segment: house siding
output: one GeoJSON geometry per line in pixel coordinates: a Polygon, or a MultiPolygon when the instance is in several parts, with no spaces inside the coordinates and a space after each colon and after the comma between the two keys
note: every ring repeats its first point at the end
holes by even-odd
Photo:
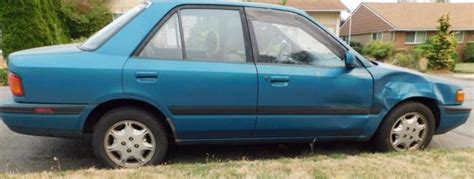
{"type": "Polygon", "coordinates": [[[351,17],[348,22],[345,22],[341,28],[341,35],[345,36],[349,34],[349,26],[352,25],[351,32],[352,35],[366,34],[376,32],[387,32],[392,29],[391,25],[386,22],[366,7],[363,5],[361,5],[358,10],[356,10],[354,14],[351,17]],[[352,23],[350,22],[349,21],[352,20],[352,23]]]}
{"type": "Polygon", "coordinates": [[[341,20],[340,16],[341,18],[340,12],[307,12],[308,14],[314,18],[319,22],[329,29],[331,31],[337,35],[339,35],[339,27],[341,20]]]}
{"type": "Polygon", "coordinates": [[[124,13],[131,9],[137,5],[142,2],[145,2],[145,0],[112,0],[108,1],[107,5],[113,13],[124,13]]]}
{"type": "MultiPolygon", "coordinates": [[[[396,51],[404,51],[409,50],[415,47],[420,44],[406,44],[405,41],[405,36],[407,32],[401,31],[397,31],[399,32],[395,32],[395,39],[394,43],[396,51]]],[[[459,55],[459,58],[462,60],[464,56],[464,51],[466,47],[468,42],[474,42],[474,31],[464,31],[464,38],[462,43],[458,43],[457,51],[459,55]]],[[[430,31],[429,30],[427,39],[433,36],[436,35],[436,31],[430,31]]]]}

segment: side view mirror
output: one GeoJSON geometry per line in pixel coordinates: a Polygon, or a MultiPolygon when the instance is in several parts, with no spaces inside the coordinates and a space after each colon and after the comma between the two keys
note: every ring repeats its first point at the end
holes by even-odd
{"type": "Polygon", "coordinates": [[[345,66],[348,68],[354,68],[358,66],[355,54],[353,52],[349,51],[347,51],[345,55],[345,66]]]}

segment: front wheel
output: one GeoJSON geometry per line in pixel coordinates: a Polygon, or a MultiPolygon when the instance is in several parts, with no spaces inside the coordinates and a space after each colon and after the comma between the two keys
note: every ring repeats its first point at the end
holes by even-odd
{"type": "Polygon", "coordinates": [[[115,168],[119,167],[132,168],[148,165],[155,165],[160,163],[165,157],[168,146],[167,136],[164,128],[154,115],[144,110],[133,107],[123,107],[107,112],[96,125],[94,130],[92,142],[95,155],[105,164],[109,167],[115,168]]]}
{"type": "Polygon", "coordinates": [[[386,152],[391,151],[401,151],[424,150],[429,144],[434,134],[435,124],[434,116],[430,109],[420,103],[412,102],[402,104],[389,113],[379,128],[379,129],[374,137],[376,147],[382,151],[386,152]]]}

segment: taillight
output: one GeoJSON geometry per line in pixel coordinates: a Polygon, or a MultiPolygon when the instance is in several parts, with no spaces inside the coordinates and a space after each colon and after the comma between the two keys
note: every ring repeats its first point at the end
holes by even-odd
{"type": "Polygon", "coordinates": [[[15,74],[16,73],[9,72],[8,76],[8,80],[11,92],[12,92],[14,96],[20,97],[24,96],[24,91],[22,83],[22,81],[21,77],[15,74]]]}

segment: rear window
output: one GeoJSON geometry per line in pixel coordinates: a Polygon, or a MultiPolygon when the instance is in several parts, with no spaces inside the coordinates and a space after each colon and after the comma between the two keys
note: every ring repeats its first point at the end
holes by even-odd
{"type": "Polygon", "coordinates": [[[78,47],[82,50],[89,51],[93,51],[99,48],[100,47],[109,39],[122,28],[130,21],[139,14],[145,9],[149,6],[149,3],[142,3],[137,6],[115,20],[109,24],[89,38],[86,42],[78,47]]]}

